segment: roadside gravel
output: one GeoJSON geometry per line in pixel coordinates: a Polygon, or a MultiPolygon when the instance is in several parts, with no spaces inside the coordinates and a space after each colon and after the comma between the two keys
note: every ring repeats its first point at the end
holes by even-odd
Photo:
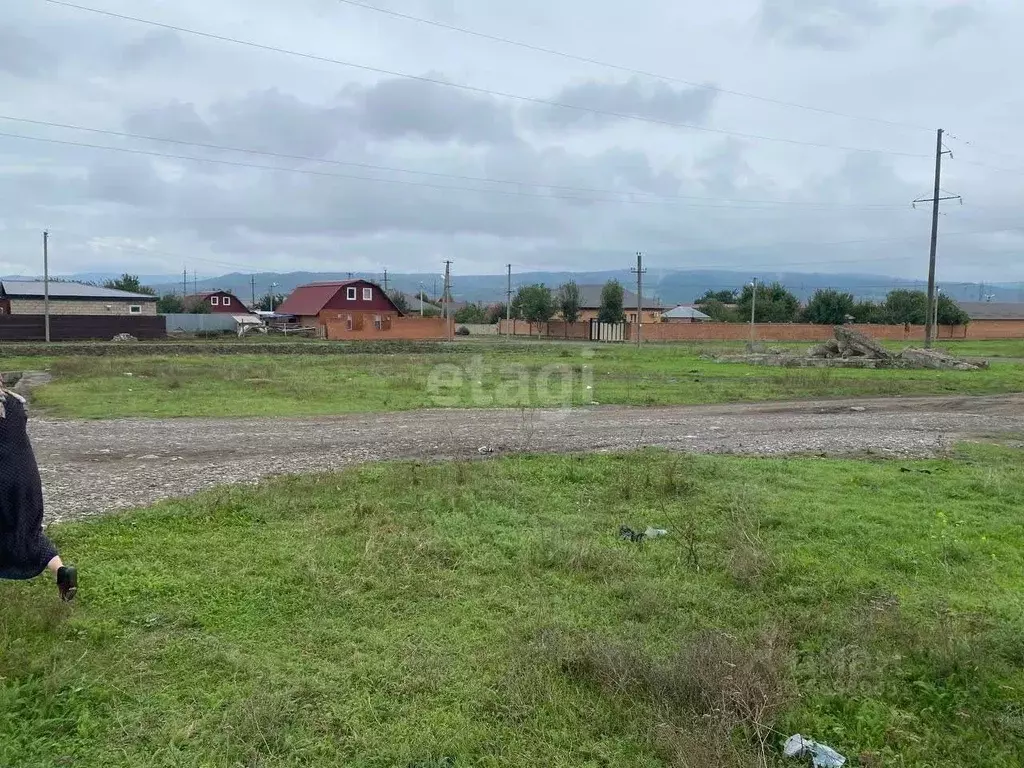
{"type": "Polygon", "coordinates": [[[226,483],[252,483],[273,475],[336,470],[363,462],[403,458],[431,459],[472,458],[518,452],[607,452],[654,446],[688,452],[757,455],[844,455],[870,453],[895,457],[925,457],[938,454],[963,439],[1024,440],[1024,395],[988,397],[908,398],[665,408],[598,407],[565,411],[498,410],[436,410],[312,419],[208,419],[73,421],[32,418],[31,434],[42,474],[50,523],[147,505],[226,483]]]}

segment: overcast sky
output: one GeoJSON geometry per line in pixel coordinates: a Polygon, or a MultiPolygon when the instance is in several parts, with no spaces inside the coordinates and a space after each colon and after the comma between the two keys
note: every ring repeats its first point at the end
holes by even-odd
{"type": "Polygon", "coordinates": [[[650,267],[877,273],[916,278],[927,273],[929,209],[909,202],[931,196],[936,127],[949,131],[943,189],[964,199],[943,204],[938,279],[1024,282],[1024,156],[1017,134],[1024,117],[1023,3],[1018,0],[734,0],[718,3],[636,0],[631,4],[570,0],[367,0],[382,8],[663,76],[650,77],[503,44],[331,0],[79,0],[92,8],[360,65],[367,69],[289,55],[33,0],[6,0],[0,24],[0,112],[3,116],[189,142],[176,144],[0,118],[0,274],[40,273],[40,231],[52,231],[52,269],[57,273],[128,270],[146,275],[190,270],[208,277],[230,271],[438,271],[449,257],[456,273],[499,273],[511,262],[516,270],[623,268],[644,250],[650,267]],[[224,161],[212,163],[78,146],[84,144],[224,161]],[[467,85],[479,90],[451,88],[404,75],[467,85]],[[251,150],[247,153],[196,147],[195,143],[251,150]]]}

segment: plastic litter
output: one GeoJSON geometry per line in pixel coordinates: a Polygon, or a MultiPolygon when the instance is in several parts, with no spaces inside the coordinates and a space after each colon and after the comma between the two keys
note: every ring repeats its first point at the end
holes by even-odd
{"type": "Polygon", "coordinates": [[[837,752],[833,748],[806,738],[799,734],[795,734],[787,739],[784,745],[783,752],[786,757],[802,757],[811,756],[813,765],[817,768],[840,768],[846,764],[846,757],[837,752]]]}
{"type": "Polygon", "coordinates": [[[641,532],[635,531],[629,527],[624,525],[619,528],[619,539],[639,543],[649,538],[659,538],[668,534],[667,530],[648,527],[645,531],[641,532]]]}

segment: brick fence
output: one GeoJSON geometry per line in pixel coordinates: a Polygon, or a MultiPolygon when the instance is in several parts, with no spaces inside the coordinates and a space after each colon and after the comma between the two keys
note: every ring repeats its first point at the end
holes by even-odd
{"type": "MultiPolygon", "coordinates": [[[[708,322],[704,323],[658,323],[644,324],[641,333],[642,340],[651,342],[720,341],[746,341],[750,339],[750,324],[708,322]]],[[[979,340],[1024,339],[1024,320],[979,320],[964,326],[939,326],[936,338],[950,340],[979,340]]],[[[824,341],[833,337],[833,326],[829,325],[755,323],[755,337],[758,341],[773,342],[809,342],[824,341]]],[[[521,320],[512,322],[513,335],[556,339],[589,340],[589,323],[566,324],[560,321],[545,323],[530,323],[521,320]]],[[[859,324],[851,326],[878,339],[897,341],[915,341],[924,339],[924,327],[915,325],[878,325],[859,324]]],[[[634,340],[635,326],[626,324],[625,340],[634,340]]],[[[506,334],[510,325],[501,320],[499,333],[506,334]]]]}

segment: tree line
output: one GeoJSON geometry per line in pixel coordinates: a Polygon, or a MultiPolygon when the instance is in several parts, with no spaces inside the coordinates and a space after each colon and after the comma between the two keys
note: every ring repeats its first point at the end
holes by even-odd
{"type": "MultiPolygon", "coordinates": [[[[857,300],[852,293],[829,289],[817,289],[806,305],[802,306],[798,298],[781,283],[758,284],[755,303],[753,286],[747,285],[742,290],[708,291],[696,300],[695,306],[714,320],[721,322],[750,322],[753,303],[754,321],[760,323],[808,323],[836,325],[845,323],[925,325],[927,321],[928,303],[925,291],[898,289],[890,291],[882,301],[857,300]]],[[[967,313],[950,297],[940,294],[937,308],[938,322],[942,325],[965,325],[970,321],[967,313]]]]}

